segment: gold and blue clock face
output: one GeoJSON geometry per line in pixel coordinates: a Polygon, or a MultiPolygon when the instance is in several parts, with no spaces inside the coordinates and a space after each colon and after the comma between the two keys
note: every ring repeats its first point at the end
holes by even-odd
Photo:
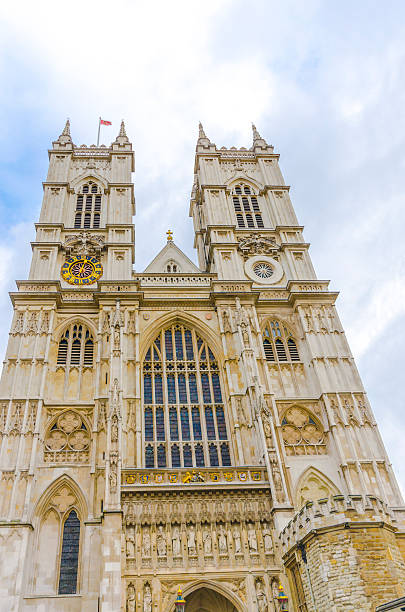
{"type": "Polygon", "coordinates": [[[103,270],[101,262],[94,256],[71,256],[67,258],[61,269],[61,276],[69,283],[73,285],[90,285],[94,283],[102,276],[103,270]]]}

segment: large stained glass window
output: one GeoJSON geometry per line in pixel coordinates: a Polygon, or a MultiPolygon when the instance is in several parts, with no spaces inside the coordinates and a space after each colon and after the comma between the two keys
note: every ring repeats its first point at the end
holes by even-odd
{"type": "Polygon", "coordinates": [[[144,443],[145,468],[231,466],[231,455],[228,439],[228,426],[226,419],[217,361],[208,345],[194,331],[178,323],[161,331],[155,339],[146,354],[143,366],[144,443]]]}

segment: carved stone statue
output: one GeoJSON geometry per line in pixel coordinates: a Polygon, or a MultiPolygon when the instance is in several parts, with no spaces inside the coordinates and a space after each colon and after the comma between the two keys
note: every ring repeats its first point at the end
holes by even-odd
{"type": "Polygon", "coordinates": [[[267,612],[268,610],[268,604],[266,595],[263,588],[263,584],[261,580],[259,578],[256,582],[256,595],[258,607],[259,612],[267,612]]]}
{"type": "Polygon", "coordinates": [[[224,526],[221,524],[219,528],[218,535],[218,546],[220,554],[226,554],[228,550],[227,543],[227,538],[224,526]]]}
{"type": "Polygon", "coordinates": [[[111,439],[114,443],[115,442],[118,440],[118,419],[117,415],[113,415],[111,425],[111,439]]]}
{"type": "Polygon", "coordinates": [[[150,557],[151,555],[151,540],[150,536],[149,529],[145,529],[143,533],[142,542],[142,556],[145,557],[150,557]]]}
{"type": "Polygon", "coordinates": [[[268,523],[266,521],[264,524],[263,522],[262,532],[264,545],[264,549],[265,553],[269,553],[273,552],[273,545],[272,538],[268,523]]]}
{"type": "Polygon", "coordinates": [[[230,323],[229,314],[226,310],[223,313],[223,324],[224,332],[227,333],[229,332],[230,334],[232,331],[230,323]]]}
{"type": "Polygon", "coordinates": [[[205,527],[203,531],[202,537],[203,541],[204,549],[204,554],[208,555],[212,553],[212,538],[211,533],[209,527],[205,527]]]}
{"type": "Polygon", "coordinates": [[[178,525],[175,525],[173,529],[172,536],[172,547],[173,557],[177,557],[180,556],[181,546],[181,542],[180,531],[178,525]]]}
{"type": "Polygon", "coordinates": [[[250,552],[257,553],[258,548],[257,543],[257,538],[255,529],[254,524],[250,523],[248,529],[248,538],[249,548],[250,552]]]}
{"type": "Polygon", "coordinates": [[[236,523],[233,529],[233,534],[234,544],[235,554],[237,554],[241,553],[241,537],[239,527],[238,523],[237,525],[236,523]]]}
{"type": "Polygon", "coordinates": [[[131,582],[128,587],[127,594],[127,606],[126,608],[127,612],[135,612],[136,608],[136,595],[134,586],[131,582]]]}
{"type": "Polygon", "coordinates": [[[126,538],[126,556],[129,557],[134,557],[135,555],[135,543],[134,536],[130,533],[129,533],[126,538]]]}
{"type": "Polygon", "coordinates": [[[152,597],[151,588],[149,584],[150,583],[146,583],[144,587],[143,606],[143,612],[151,612],[152,608],[152,597]]]}
{"type": "Polygon", "coordinates": [[[194,525],[192,523],[189,527],[188,531],[187,542],[188,550],[189,554],[195,554],[196,550],[195,529],[194,525]]]}
{"type": "Polygon", "coordinates": [[[166,556],[166,541],[165,536],[162,525],[159,525],[158,529],[157,538],[157,551],[158,557],[162,557],[166,556]]]}

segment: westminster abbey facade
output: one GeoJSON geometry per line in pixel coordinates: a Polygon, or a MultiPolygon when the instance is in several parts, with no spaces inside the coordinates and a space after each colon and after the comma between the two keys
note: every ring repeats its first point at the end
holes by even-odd
{"type": "Polygon", "coordinates": [[[11,296],[14,312],[0,387],[0,612],[174,612],[178,587],[182,587],[187,612],[280,612],[373,611],[377,605],[405,595],[405,507],[400,492],[334,305],[338,295],[328,289],[328,281],[318,280],[278,164],[279,156],[253,126],[253,144],[248,148],[217,148],[199,127],[190,205],[198,267],[177,247],[169,231],[166,245],[142,273],[134,272],[134,154],[123,124],[112,146],[75,146],[68,123],[52,148],[28,280],[20,280],[11,296]]]}

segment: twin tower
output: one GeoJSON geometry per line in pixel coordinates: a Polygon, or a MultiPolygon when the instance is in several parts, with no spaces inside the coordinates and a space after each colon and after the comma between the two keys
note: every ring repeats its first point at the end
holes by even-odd
{"type": "Polygon", "coordinates": [[[405,507],[334,305],[337,294],[328,290],[328,281],[318,280],[278,164],[279,157],[254,128],[251,148],[217,148],[199,127],[190,205],[198,267],[175,245],[169,231],[167,243],[143,273],[134,273],[134,154],[123,124],[112,146],[75,146],[68,124],[53,144],[28,280],[19,281],[12,298],[14,313],[0,387],[0,611],[16,612],[175,612],[178,587],[182,589],[187,612],[372,611],[376,605],[405,595],[405,507]]]}

